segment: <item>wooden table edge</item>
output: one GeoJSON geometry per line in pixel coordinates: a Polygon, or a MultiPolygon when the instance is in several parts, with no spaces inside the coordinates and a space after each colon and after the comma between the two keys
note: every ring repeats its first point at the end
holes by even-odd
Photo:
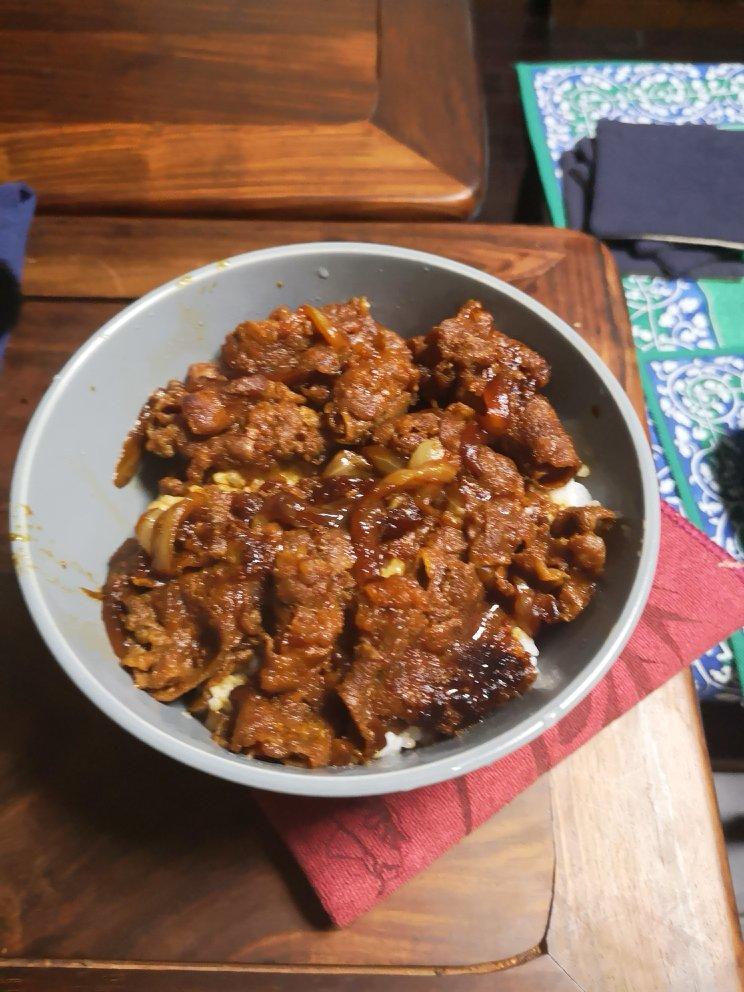
{"type": "Polygon", "coordinates": [[[442,975],[490,974],[516,968],[545,954],[544,945],[538,944],[526,950],[503,959],[463,965],[431,965],[289,964],[226,962],[136,961],[80,958],[76,959],[36,958],[0,958],[0,976],[4,968],[21,970],[34,969],[80,969],[117,972],[136,971],[165,971],[191,973],[280,974],[321,974],[442,975]]]}

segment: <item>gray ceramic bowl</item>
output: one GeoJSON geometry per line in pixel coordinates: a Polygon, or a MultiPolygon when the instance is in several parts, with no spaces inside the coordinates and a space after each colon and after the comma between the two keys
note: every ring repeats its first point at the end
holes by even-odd
{"type": "Polygon", "coordinates": [[[440,257],[401,248],[371,244],[318,243],[267,249],[211,264],[158,288],[122,311],[90,338],[55,378],[28,428],[16,465],[11,496],[11,521],[19,579],[29,608],[51,652],[83,692],[117,723],[151,746],[187,764],[232,781],[279,792],[327,796],[365,795],[406,790],[451,778],[487,764],[528,742],[569,712],[608,669],[632,631],[646,599],[654,572],[659,534],[659,506],[653,464],[646,438],[626,396],[604,364],[570,327],[527,295],[480,271],[440,257]],[[204,727],[177,704],[164,706],[135,688],[128,674],[119,667],[100,619],[100,604],[80,590],[103,583],[109,554],[127,537],[150,495],[141,480],[117,491],[111,477],[122,441],[148,392],[171,377],[181,377],[190,363],[213,356],[226,333],[243,319],[262,317],[277,305],[338,300],[366,294],[378,319],[407,336],[427,329],[474,296],[493,312],[500,327],[540,351],[554,367],[549,394],[592,471],[589,481],[593,495],[619,512],[622,522],[610,538],[607,568],[599,595],[576,622],[541,637],[540,675],[532,690],[457,738],[356,768],[308,771],[229,754],[213,743],[204,727]]]}

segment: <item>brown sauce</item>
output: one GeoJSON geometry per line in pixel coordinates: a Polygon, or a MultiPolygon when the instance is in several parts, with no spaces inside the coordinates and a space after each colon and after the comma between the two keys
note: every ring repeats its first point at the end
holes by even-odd
{"type": "Polygon", "coordinates": [[[366,300],[317,307],[278,310],[263,321],[246,321],[228,336],[219,362],[193,365],[183,381],[173,380],[151,395],[124,447],[116,482],[130,479],[144,450],[162,459],[161,497],[137,523],[138,540],[128,540],[113,557],[104,593],[84,592],[103,601],[103,616],[112,646],[138,686],[165,703],[182,697],[222,746],[260,758],[314,767],[370,760],[390,733],[425,727],[430,738],[453,735],[529,689],[537,669],[519,630],[534,637],[542,625],[572,621],[589,603],[605,564],[604,535],[614,515],[597,504],[568,510],[552,502],[549,489],[573,477],[582,463],[554,410],[541,393],[551,373],[542,356],[500,332],[480,305],[471,301],[420,339],[408,343],[374,321],[366,300]]]}

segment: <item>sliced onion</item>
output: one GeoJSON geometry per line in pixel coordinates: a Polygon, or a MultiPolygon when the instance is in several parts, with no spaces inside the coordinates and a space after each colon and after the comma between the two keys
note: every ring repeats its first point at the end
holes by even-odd
{"type": "Polygon", "coordinates": [[[335,454],[323,471],[322,475],[327,478],[346,477],[352,477],[356,478],[368,476],[371,471],[371,466],[368,460],[359,453],[346,449],[342,449],[335,454]]]}
{"type": "Polygon", "coordinates": [[[441,441],[437,438],[431,438],[423,441],[419,444],[411,456],[408,462],[408,468],[413,469],[418,468],[430,462],[440,461],[444,458],[446,453],[441,441]]]}
{"type": "Polygon", "coordinates": [[[176,575],[179,570],[193,563],[188,557],[177,564],[175,557],[175,546],[178,529],[191,512],[203,504],[197,496],[189,496],[182,499],[168,508],[158,516],[154,523],[151,542],[152,547],[151,556],[153,569],[159,573],[168,576],[176,575]]]}
{"type": "Polygon", "coordinates": [[[360,585],[366,584],[379,576],[379,561],[382,500],[399,491],[414,490],[432,483],[446,484],[456,476],[457,468],[442,461],[429,463],[417,469],[398,469],[379,480],[372,490],[362,498],[352,511],[349,518],[349,527],[357,558],[355,574],[360,585]]]}
{"type": "Polygon", "coordinates": [[[534,574],[538,580],[547,584],[562,584],[567,580],[568,576],[565,572],[560,569],[550,567],[543,561],[539,559],[535,561],[534,570],[534,574]]]}
{"type": "Polygon", "coordinates": [[[328,344],[335,349],[340,349],[349,344],[347,335],[343,331],[336,328],[325,314],[310,304],[305,304],[304,309],[315,328],[328,344]]]}
{"type": "Polygon", "coordinates": [[[145,433],[143,422],[139,419],[126,438],[115,468],[114,483],[119,488],[124,487],[132,479],[138,468],[144,446],[145,433]]]}
{"type": "Polygon", "coordinates": [[[388,449],[380,445],[371,445],[363,448],[362,451],[364,455],[378,471],[386,475],[404,467],[405,462],[400,458],[388,449]]]}
{"type": "Polygon", "coordinates": [[[150,503],[145,511],[140,517],[135,527],[135,534],[140,545],[148,554],[152,554],[152,538],[154,525],[160,516],[169,508],[180,502],[185,497],[166,495],[161,495],[150,503]]]}
{"type": "Polygon", "coordinates": [[[445,484],[451,482],[457,474],[457,468],[449,463],[441,462],[431,462],[414,469],[405,468],[396,470],[380,480],[363,502],[383,499],[395,492],[415,490],[429,483],[436,483],[445,484]]]}

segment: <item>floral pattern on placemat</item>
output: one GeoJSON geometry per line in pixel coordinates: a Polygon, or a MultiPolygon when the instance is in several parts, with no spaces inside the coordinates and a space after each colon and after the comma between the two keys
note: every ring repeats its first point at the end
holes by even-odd
{"type": "MultiPolygon", "coordinates": [[[[674,446],[673,463],[681,482],[694,502],[695,523],[718,544],[740,560],[744,560],[744,356],[718,354],[702,357],[652,359],[646,366],[646,385],[653,405],[656,396],[656,413],[674,446]]],[[[711,698],[727,687],[732,679],[733,652],[730,644],[722,642],[694,663],[693,673],[700,698],[711,698]]],[[[657,425],[651,416],[652,440],[660,488],[664,498],[685,512],[665,449],[660,445],[657,425]]]]}
{"type": "Polygon", "coordinates": [[[622,279],[635,345],[641,351],[675,351],[679,349],[712,349],[717,347],[718,343],[710,317],[707,299],[699,284],[691,279],[668,279],[646,276],[627,276],[622,279]]]}
{"type": "Polygon", "coordinates": [[[732,667],[733,657],[733,652],[728,642],[723,641],[708,651],[694,662],[691,667],[698,696],[701,700],[714,698],[730,687],[733,671],[732,667]]]}
{"type": "Polygon", "coordinates": [[[744,64],[639,63],[607,63],[545,66],[536,68],[533,81],[537,102],[545,128],[547,145],[555,166],[556,177],[560,177],[560,155],[583,137],[594,134],[597,121],[602,118],[639,123],[658,123],[675,124],[692,123],[725,126],[744,124],[744,64]]]}
{"type": "Polygon", "coordinates": [[[647,419],[653,458],[661,497],[678,512],[684,513],[676,483],[672,474],[653,419],[649,415],[647,419]]]}
{"type": "MultiPolygon", "coordinates": [[[[732,665],[733,653],[730,646],[725,642],[721,642],[695,661],[692,666],[692,672],[698,695],[701,699],[713,698],[729,685],[732,675],[732,665]]],[[[663,499],[678,512],[685,513],[676,484],[672,474],[653,419],[649,415],[648,420],[649,433],[660,493],[663,499]]]]}
{"type": "Polygon", "coordinates": [[[744,431],[744,357],[733,355],[714,355],[709,358],[667,359],[648,362],[647,366],[663,417],[674,443],[678,459],[700,516],[699,526],[718,544],[734,556],[744,558],[744,487],[738,462],[742,454],[738,440],[738,431],[744,431]]]}

